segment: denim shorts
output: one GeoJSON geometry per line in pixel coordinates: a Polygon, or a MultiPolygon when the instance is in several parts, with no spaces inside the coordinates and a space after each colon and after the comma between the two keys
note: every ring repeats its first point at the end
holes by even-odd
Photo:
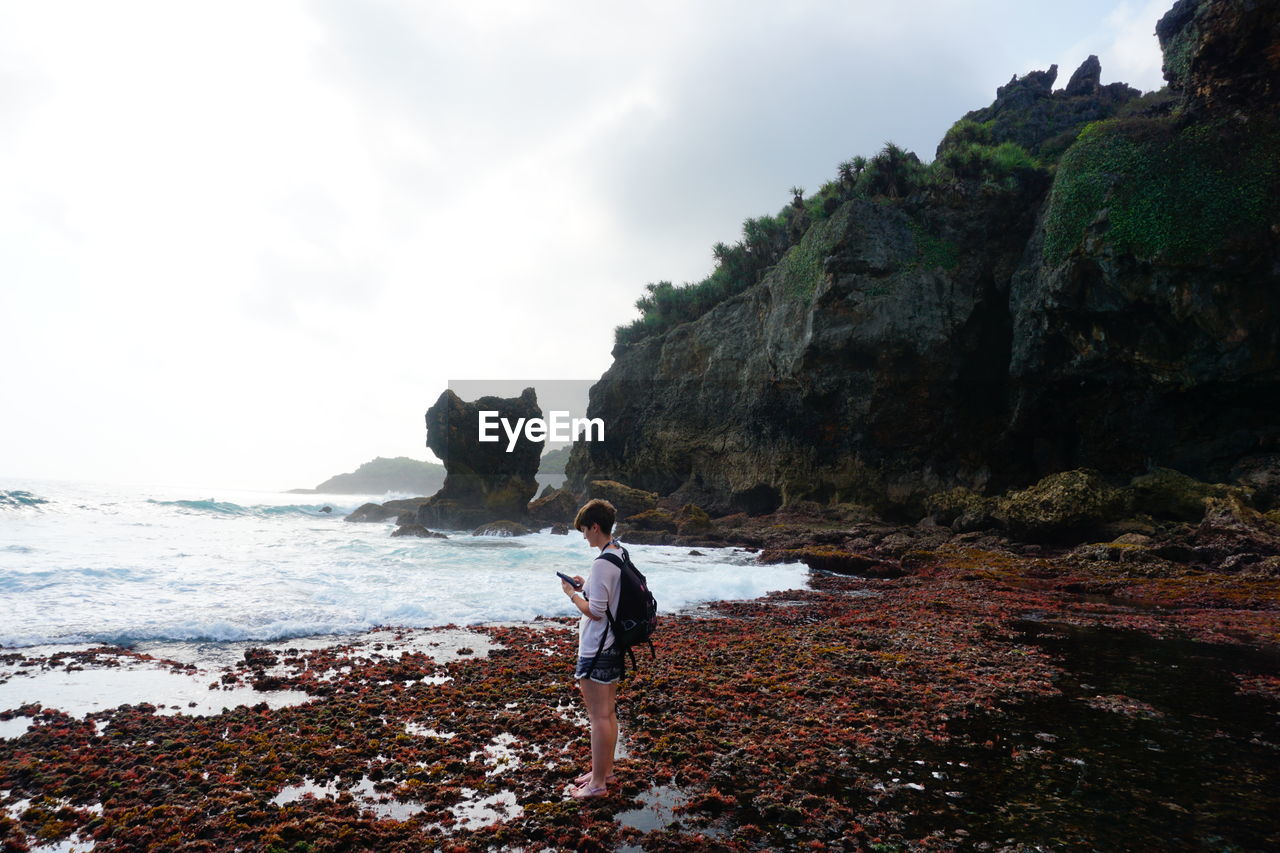
{"type": "Polygon", "coordinates": [[[609,684],[619,681],[622,676],[623,668],[622,653],[613,647],[601,651],[598,655],[579,657],[574,675],[575,681],[589,676],[592,681],[604,684],[609,684]],[[592,661],[596,662],[593,670],[592,661]]]}

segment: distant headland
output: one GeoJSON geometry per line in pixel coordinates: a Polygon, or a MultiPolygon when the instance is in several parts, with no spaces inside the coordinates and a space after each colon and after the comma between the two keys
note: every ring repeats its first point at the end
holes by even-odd
{"type": "MultiPolygon", "coordinates": [[[[420,495],[432,495],[444,485],[445,469],[442,464],[404,457],[387,458],[378,457],[359,466],[355,471],[336,475],[310,489],[300,488],[287,490],[291,494],[373,494],[398,493],[420,495]]],[[[565,479],[565,466],[569,453],[569,447],[548,452],[542,456],[537,475],[539,487],[559,487],[565,479]]]]}
{"type": "Polygon", "coordinates": [[[386,458],[378,457],[361,465],[353,472],[339,474],[328,479],[311,489],[291,489],[288,493],[299,494],[319,493],[332,494],[380,494],[389,492],[419,494],[432,494],[443,485],[445,474],[444,465],[405,457],[386,458]]]}

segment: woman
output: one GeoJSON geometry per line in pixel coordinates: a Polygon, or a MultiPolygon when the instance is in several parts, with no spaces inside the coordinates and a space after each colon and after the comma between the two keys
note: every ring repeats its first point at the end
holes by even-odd
{"type": "MultiPolygon", "coordinates": [[[[591,770],[576,779],[571,796],[578,798],[605,796],[609,782],[613,780],[613,764],[618,732],[615,703],[618,682],[622,674],[621,652],[614,647],[606,612],[617,613],[621,588],[619,567],[609,560],[597,555],[586,578],[574,577],[582,592],[564,580],[561,587],[582,615],[579,625],[578,661],[574,676],[583,695],[589,721],[592,759],[591,770]]],[[[594,499],[585,504],[576,515],[574,525],[592,547],[622,553],[610,534],[617,514],[613,505],[604,500],[594,499]]]]}

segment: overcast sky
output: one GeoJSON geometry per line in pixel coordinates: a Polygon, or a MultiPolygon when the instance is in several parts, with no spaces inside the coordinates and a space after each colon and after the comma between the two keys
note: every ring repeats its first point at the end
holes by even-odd
{"type": "Polygon", "coordinates": [[[485,2],[94,2],[0,3],[0,335],[7,358],[0,379],[0,480],[31,477],[270,489],[309,486],[379,455],[426,457],[423,413],[452,378],[596,378],[609,366],[613,327],[636,318],[633,303],[650,280],[699,280],[711,270],[711,244],[738,239],[742,219],[779,210],[793,184],[814,192],[850,155],[871,155],[890,139],[930,160],[941,134],[967,110],[987,105],[1010,76],[1059,64],[1058,88],[1091,52],[1101,57],[1103,83],[1122,80],[1145,91],[1162,86],[1155,23],[1172,2],[827,2],[485,2]]]}

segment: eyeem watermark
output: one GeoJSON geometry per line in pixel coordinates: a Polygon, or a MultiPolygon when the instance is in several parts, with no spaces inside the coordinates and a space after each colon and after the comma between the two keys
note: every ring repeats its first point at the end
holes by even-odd
{"type": "Polygon", "coordinates": [[[509,420],[500,416],[498,411],[481,409],[478,413],[479,432],[478,441],[483,442],[496,442],[502,439],[497,432],[499,425],[509,441],[505,452],[512,452],[521,433],[531,442],[540,442],[546,440],[557,442],[580,441],[602,441],[604,437],[604,423],[602,418],[571,418],[568,411],[551,411],[549,419],[537,418],[518,418],[513,426],[509,420]]]}

